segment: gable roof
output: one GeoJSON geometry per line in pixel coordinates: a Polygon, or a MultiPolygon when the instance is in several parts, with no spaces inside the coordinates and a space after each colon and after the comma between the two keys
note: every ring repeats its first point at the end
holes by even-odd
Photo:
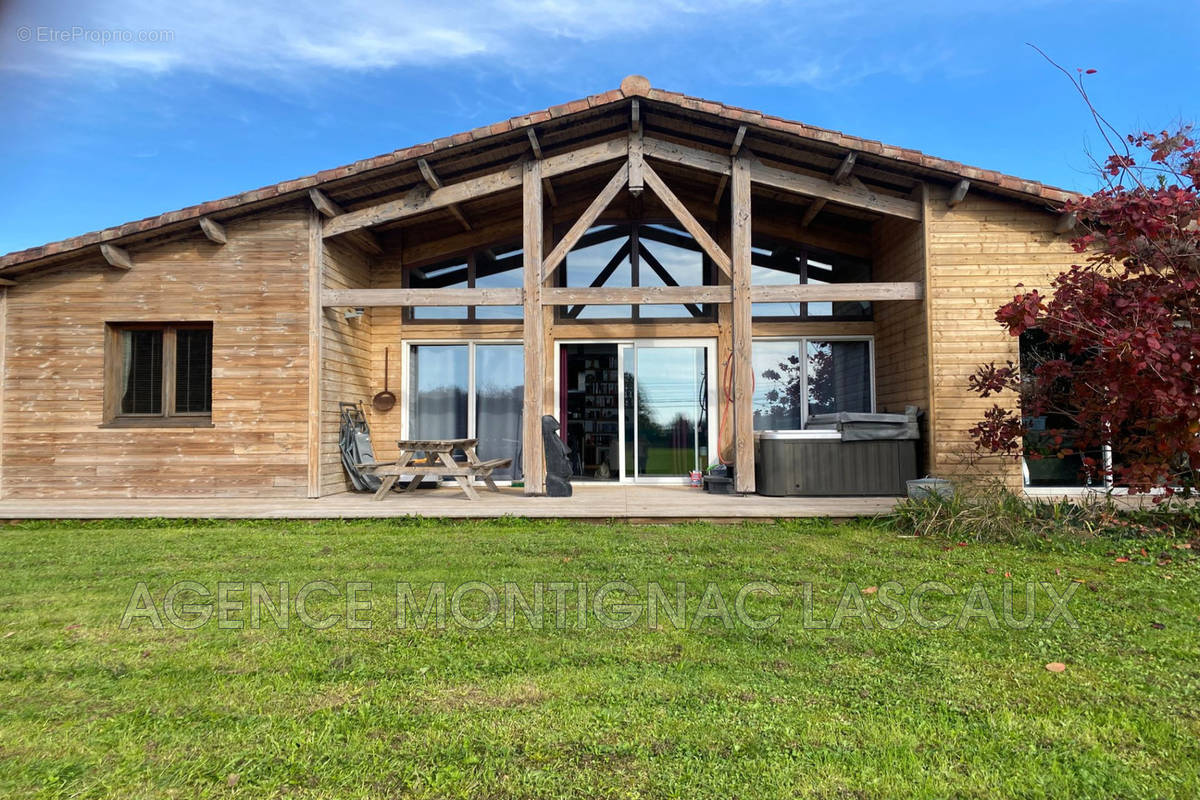
{"type": "Polygon", "coordinates": [[[619,88],[463,132],[261,188],[0,256],[0,272],[31,262],[128,237],[198,220],[202,217],[301,197],[309,189],[325,187],[341,180],[392,167],[485,140],[591,110],[639,98],[721,120],[897,162],[929,175],[962,180],[1024,200],[1054,206],[1079,197],[1079,193],[925,154],[918,150],[903,148],[746,109],[655,88],[642,76],[632,75],[624,79],[619,88]]]}

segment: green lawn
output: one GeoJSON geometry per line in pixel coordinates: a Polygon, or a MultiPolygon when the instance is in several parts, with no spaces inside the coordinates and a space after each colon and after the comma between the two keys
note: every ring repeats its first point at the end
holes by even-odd
{"type": "MultiPolygon", "coordinates": [[[[0,797],[700,797],[1200,796],[1200,571],[1193,550],[1099,542],[1054,550],[908,539],[871,525],[624,526],[504,521],[473,523],[380,521],[336,523],[16,525],[0,531],[0,797]],[[295,593],[309,581],[371,581],[370,629],[306,627],[292,613],[289,626],[157,628],[143,618],[119,627],[137,582],[144,581],[159,611],[167,588],[186,579],[216,590],[218,581],[264,582],[276,602],[280,580],[295,593]],[[469,580],[500,589],[511,581],[530,598],[537,583],[570,582],[562,628],[550,593],[540,630],[523,616],[475,631],[450,620],[445,628],[396,628],[396,582],[411,582],[419,601],[436,581],[450,593],[469,580]],[[625,580],[643,593],[657,581],[675,602],[675,583],[684,582],[690,622],[711,581],[729,606],[732,628],[714,616],[682,629],[664,618],[613,629],[592,610],[578,626],[576,587],[625,580]],[[959,614],[972,585],[981,584],[1002,624],[994,630],[984,618],[934,630],[896,617],[883,603],[890,580],[911,591],[924,581],[941,581],[958,595],[925,594],[925,617],[959,614]],[[1078,586],[1066,607],[1079,625],[1040,626],[1054,604],[1040,591],[1036,624],[1022,630],[1006,627],[1000,605],[1006,580],[1017,584],[1020,616],[1025,582],[1047,582],[1060,595],[1078,586]],[[843,594],[861,600],[874,626],[850,616],[836,629],[805,626],[805,583],[813,587],[812,620],[830,623],[843,594]],[[775,625],[757,630],[739,622],[732,607],[740,585],[768,581],[780,595],[755,594],[744,608],[752,621],[778,614],[775,625]],[[1067,664],[1059,675],[1044,668],[1048,661],[1067,664]]],[[[311,619],[346,604],[319,593],[305,607],[311,619]]],[[[484,592],[472,591],[464,604],[472,620],[482,617],[484,592]]]]}

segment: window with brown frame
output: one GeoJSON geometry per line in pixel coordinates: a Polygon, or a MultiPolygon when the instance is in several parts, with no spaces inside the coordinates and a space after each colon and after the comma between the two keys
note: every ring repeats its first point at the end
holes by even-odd
{"type": "Polygon", "coordinates": [[[188,322],[184,323],[108,323],[106,335],[106,372],[104,421],[106,425],[155,427],[164,426],[200,427],[211,425],[212,391],[212,322],[188,322]]]}

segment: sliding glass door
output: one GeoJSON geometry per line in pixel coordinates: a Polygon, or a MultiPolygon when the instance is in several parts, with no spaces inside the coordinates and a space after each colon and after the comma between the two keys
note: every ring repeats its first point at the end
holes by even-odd
{"type": "Polygon", "coordinates": [[[519,464],[524,375],[523,348],[519,343],[450,343],[409,344],[408,353],[408,382],[404,427],[407,438],[420,439],[475,438],[479,440],[478,453],[482,459],[513,458],[513,468],[494,472],[498,479],[519,478],[519,464]]]}
{"type": "MultiPolygon", "coordinates": [[[[615,428],[620,431],[618,446],[619,479],[626,482],[677,483],[686,481],[692,470],[704,470],[716,456],[716,428],[711,423],[710,406],[716,396],[714,343],[707,340],[647,341],[609,342],[616,349],[616,395],[619,402],[615,428]]],[[[587,391],[572,384],[567,390],[587,391]]],[[[563,355],[574,345],[563,344],[563,355]]]]}

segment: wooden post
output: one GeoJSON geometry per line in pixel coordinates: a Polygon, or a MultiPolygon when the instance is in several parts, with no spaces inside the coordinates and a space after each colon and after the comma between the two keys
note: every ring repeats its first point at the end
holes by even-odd
{"type": "Polygon", "coordinates": [[[733,158],[731,182],[731,245],[732,305],[731,309],[733,361],[733,398],[735,490],[740,493],[753,493],[756,487],[753,441],[753,421],[752,312],[750,300],[752,215],[751,210],[751,166],[743,156],[733,158]]]}
{"type": "MultiPolygon", "coordinates": [[[[718,461],[732,463],[734,456],[732,430],[733,421],[732,408],[726,410],[727,401],[725,387],[727,365],[732,355],[732,338],[731,334],[732,314],[732,302],[716,304],[717,322],[717,355],[718,401],[716,412],[721,425],[728,426],[719,428],[718,447],[715,459],[710,456],[710,462],[714,463],[718,461]]],[[[727,203],[718,207],[717,236],[718,245],[728,253],[731,252],[731,227],[727,203]]],[[[713,266],[713,282],[722,286],[731,286],[731,277],[720,271],[713,266]]]]}
{"type": "Polygon", "coordinates": [[[541,300],[543,253],[543,198],[541,161],[534,160],[524,163],[522,170],[523,208],[524,304],[523,339],[524,353],[524,394],[523,399],[522,464],[526,495],[542,495],[545,491],[545,464],[541,425],[544,397],[546,368],[544,363],[545,327],[541,300]]]}
{"type": "Polygon", "coordinates": [[[321,395],[323,344],[323,315],[321,299],[323,284],[324,241],[322,235],[323,218],[316,207],[310,207],[308,216],[309,250],[308,276],[309,288],[309,334],[308,338],[309,354],[308,389],[307,454],[307,493],[309,498],[318,498],[321,493],[321,437],[322,399],[321,395]]]}

